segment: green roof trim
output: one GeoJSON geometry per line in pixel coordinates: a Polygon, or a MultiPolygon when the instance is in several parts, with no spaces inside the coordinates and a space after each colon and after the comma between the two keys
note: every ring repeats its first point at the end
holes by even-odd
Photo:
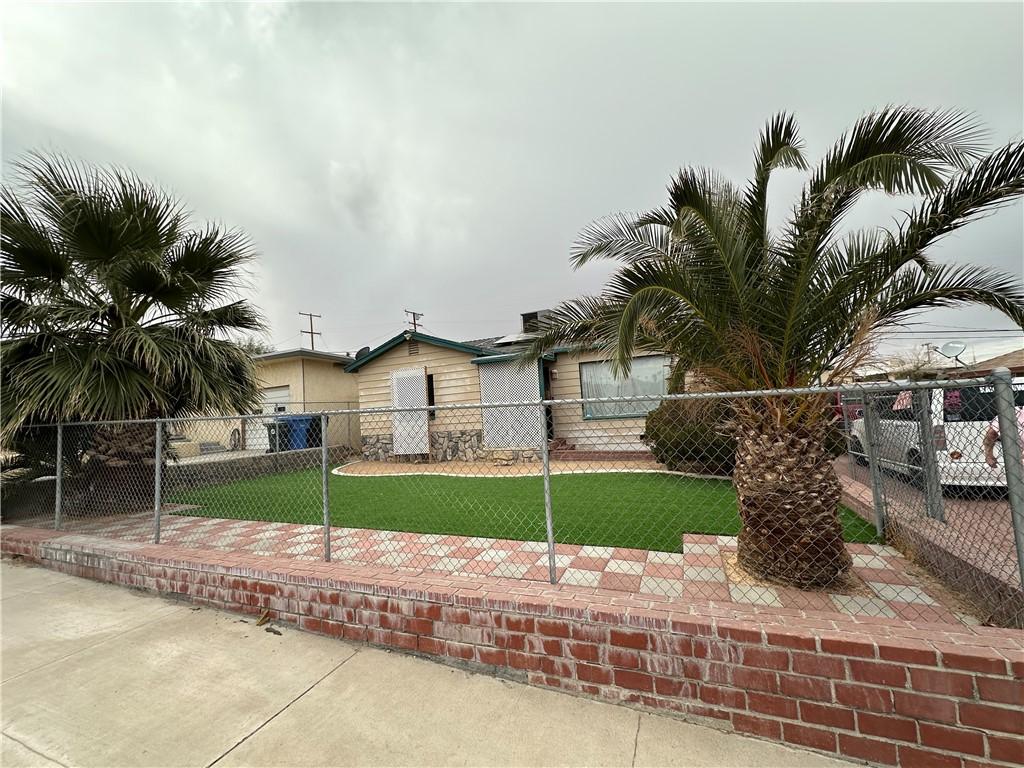
{"type": "MultiPolygon", "coordinates": [[[[509,353],[493,354],[473,359],[471,362],[477,365],[508,361],[516,359],[520,356],[520,352],[511,352],[509,353]]],[[[549,353],[544,355],[538,359],[549,360],[555,360],[554,355],[549,353]]]]}
{"type": "Polygon", "coordinates": [[[413,331],[405,331],[388,340],[362,357],[354,361],[345,368],[346,372],[355,372],[360,368],[406,341],[413,340],[436,346],[466,353],[475,356],[485,356],[489,354],[487,350],[474,346],[413,331]]]}

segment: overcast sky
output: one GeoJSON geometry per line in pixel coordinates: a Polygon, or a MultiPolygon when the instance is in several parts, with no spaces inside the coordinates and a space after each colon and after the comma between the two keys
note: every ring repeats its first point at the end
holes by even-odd
{"type": "MultiPolygon", "coordinates": [[[[1021,137],[1024,111],[1024,8],[1023,4],[535,5],[204,4],[6,4],[3,22],[3,164],[30,148],[54,148],[91,161],[126,165],[180,195],[199,219],[213,219],[248,231],[261,252],[252,291],[273,328],[269,338],[279,349],[299,346],[300,310],[320,313],[324,346],[336,352],[376,344],[404,328],[403,308],[422,312],[426,331],[449,338],[466,339],[517,331],[519,315],[601,287],[610,267],[598,264],[574,273],[567,264],[569,245],[580,228],[604,213],[659,205],[669,176],[681,165],[712,165],[739,183],[748,175],[754,143],[765,119],[779,109],[793,111],[815,159],[861,113],[891,103],[970,109],[989,127],[993,146],[1021,137]]],[[[932,252],[938,259],[990,265],[1021,276],[1024,230],[1020,203],[951,237],[932,252]]],[[[972,338],[978,358],[1021,345],[1019,336],[991,332],[1013,327],[994,312],[974,308],[928,314],[928,335],[901,335],[900,347],[972,338]]],[[[857,223],[887,225],[909,201],[871,199],[854,212],[857,223]]],[[[802,180],[798,172],[784,172],[771,190],[772,220],[782,221],[802,180]]]]}

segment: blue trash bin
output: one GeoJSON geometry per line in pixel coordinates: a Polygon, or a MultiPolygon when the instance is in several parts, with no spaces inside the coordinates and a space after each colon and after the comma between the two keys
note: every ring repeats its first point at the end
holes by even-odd
{"type": "Polygon", "coordinates": [[[310,440],[310,428],[316,416],[301,414],[287,415],[279,419],[287,425],[282,436],[282,450],[296,450],[311,447],[310,440]]]}

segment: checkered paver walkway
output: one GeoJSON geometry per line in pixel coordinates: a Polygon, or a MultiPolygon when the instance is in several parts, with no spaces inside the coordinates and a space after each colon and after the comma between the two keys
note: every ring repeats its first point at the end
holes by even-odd
{"type": "MultiPolygon", "coordinates": [[[[884,545],[848,544],[854,560],[854,577],[842,592],[810,592],[752,581],[735,565],[736,537],[684,534],[679,554],[604,546],[556,544],[555,570],[559,583],[597,590],[616,590],[649,600],[707,601],[761,606],[767,609],[838,612],[843,614],[954,623],[974,621],[949,605],[949,597],[933,583],[925,584],[909,570],[906,560],[895,550],[884,545]]],[[[332,560],[466,576],[485,576],[548,582],[549,564],[546,543],[448,535],[334,527],[329,534],[332,560]]],[[[323,530],[321,526],[197,517],[180,514],[164,514],[161,526],[161,544],[208,548],[303,560],[320,560],[323,556],[323,530]]],[[[68,528],[74,532],[138,542],[152,542],[152,517],[132,516],[76,521],[68,528]]]]}

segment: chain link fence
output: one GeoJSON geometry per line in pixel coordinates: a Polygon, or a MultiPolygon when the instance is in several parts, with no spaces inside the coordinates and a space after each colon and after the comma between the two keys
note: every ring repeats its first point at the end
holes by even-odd
{"type": "Polygon", "coordinates": [[[978,598],[972,608],[982,621],[1020,626],[1024,612],[1024,596],[1021,591],[1022,576],[1020,508],[1014,509],[1008,489],[1007,473],[1020,463],[1004,460],[1004,437],[1021,439],[1024,380],[1017,379],[1003,386],[1008,429],[1000,429],[999,394],[997,383],[935,382],[931,388],[874,394],[862,393],[846,404],[850,452],[844,472],[863,487],[872,488],[874,514],[891,543],[959,593],[978,598]]]}
{"type": "Polygon", "coordinates": [[[728,394],[696,392],[666,396],[451,404],[412,408],[298,408],[248,416],[33,427],[5,451],[4,521],[142,541],[307,559],[539,581],[629,592],[648,601],[674,599],[721,602],[756,610],[796,609],[947,622],[976,621],[1013,626],[1024,625],[1020,517],[1024,512],[1019,441],[1024,388],[996,379],[728,394]]]}

